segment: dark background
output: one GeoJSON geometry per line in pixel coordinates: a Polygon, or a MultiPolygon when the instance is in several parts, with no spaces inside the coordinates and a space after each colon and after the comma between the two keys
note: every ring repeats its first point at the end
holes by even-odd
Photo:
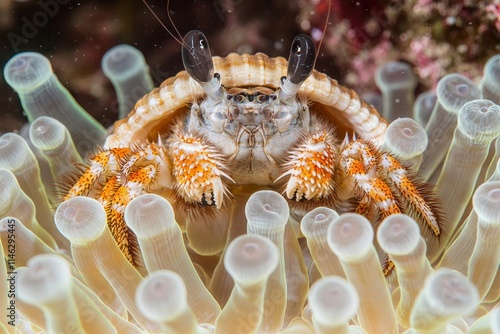
{"type": "MultiPolygon", "coordinates": [[[[114,1],[70,1],[66,4],[58,4],[58,10],[45,24],[37,28],[37,33],[24,40],[26,20],[32,23],[39,17],[37,13],[45,10],[39,1],[20,2],[8,0],[1,0],[10,3],[7,7],[1,8],[0,27],[0,62],[1,68],[16,52],[29,51],[39,52],[50,59],[54,71],[63,84],[83,107],[97,119],[114,119],[118,113],[113,88],[104,76],[100,68],[101,58],[106,51],[117,44],[126,43],[138,48],[143,53],[150,68],[155,85],[183,69],[179,45],[160,24],[140,0],[114,1]]],[[[290,43],[295,36],[302,31],[298,23],[298,18],[300,2],[278,1],[219,0],[180,1],[170,1],[171,18],[182,35],[193,29],[202,30],[207,36],[213,54],[223,56],[231,52],[249,53],[264,52],[272,56],[287,56],[290,43]]],[[[20,128],[25,121],[17,95],[5,82],[2,75],[0,82],[0,129],[2,133],[20,128]]],[[[148,0],[149,5],[169,29],[174,32],[167,16],[167,2],[163,0],[148,0]]],[[[56,0],[46,1],[42,3],[57,3],[56,0]]]]}

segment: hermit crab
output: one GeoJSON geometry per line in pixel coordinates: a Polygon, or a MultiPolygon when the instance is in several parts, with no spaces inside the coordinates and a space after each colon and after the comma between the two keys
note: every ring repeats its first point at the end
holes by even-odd
{"type": "Polygon", "coordinates": [[[374,223],[391,214],[403,212],[413,215],[425,229],[437,238],[441,235],[439,211],[434,197],[425,185],[415,180],[414,175],[390,153],[380,150],[387,124],[374,107],[364,101],[354,92],[314,69],[316,55],[313,42],[307,35],[298,35],[293,42],[288,61],[281,57],[271,58],[263,54],[231,54],[224,58],[212,57],[206,37],[199,31],[190,31],[183,39],[182,57],[185,69],[139,100],[128,118],[117,122],[103,149],[90,158],[89,163],[75,179],[64,199],[79,195],[96,197],[107,210],[109,227],[118,244],[131,263],[137,264],[138,249],[135,237],[123,221],[125,206],[134,198],[146,192],[155,192],[163,195],[185,210],[179,210],[180,214],[196,213],[199,220],[228,209],[239,193],[271,188],[282,193],[297,213],[319,206],[329,206],[345,212],[349,208],[370,218],[374,223]]]}

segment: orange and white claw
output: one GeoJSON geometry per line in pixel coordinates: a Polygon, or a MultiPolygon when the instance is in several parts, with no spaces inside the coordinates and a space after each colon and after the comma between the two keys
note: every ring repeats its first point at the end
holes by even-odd
{"type": "Polygon", "coordinates": [[[189,134],[175,133],[169,141],[171,150],[172,164],[172,173],[175,179],[175,188],[180,196],[188,202],[194,202],[219,208],[222,207],[224,196],[228,196],[229,192],[221,177],[223,177],[233,182],[235,182],[222,170],[226,169],[223,163],[221,155],[201,138],[189,134]]]}
{"type": "Polygon", "coordinates": [[[326,131],[321,131],[308,138],[299,146],[290,152],[289,161],[283,166],[289,169],[276,179],[276,181],[290,174],[285,191],[287,198],[299,201],[304,198],[308,200],[324,198],[332,194],[335,184],[333,179],[334,175],[335,149],[333,142],[333,133],[326,131]]]}

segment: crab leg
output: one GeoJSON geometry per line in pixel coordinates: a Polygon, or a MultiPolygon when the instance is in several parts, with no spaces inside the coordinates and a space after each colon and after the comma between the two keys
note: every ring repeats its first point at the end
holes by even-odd
{"type": "Polygon", "coordinates": [[[347,175],[353,177],[357,186],[362,191],[363,195],[373,202],[375,206],[379,209],[382,219],[392,214],[401,212],[397,202],[389,186],[376,175],[375,167],[376,165],[376,156],[373,152],[374,148],[370,147],[370,145],[359,139],[352,142],[348,143],[342,151],[341,156],[341,165],[347,175]]]}
{"type": "Polygon", "coordinates": [[[128,148],[111,148],[113,149],[104,150],[96,154],[90,158],[90,164],[78,178],[74,184],[65,195],[64,200],[66,200],[76,196],[88,196],[90,192],[94,189],[101,177],[101,176],[106,175],[113,171],[118,169],[120,161],[124,159],[129,155],[131,150],[128,148]]]}
{"type": "Polygon", "coordinates": [[[155,180],[157,184],[150,184],[152,186],[172,188],[173,182],[171,175],[170,166],[165,148],[158,138],[158,144],[152,143],[147,144],[133,150],[131,152],[125,163],[122,164],[120,172],[120,183],[125,184],[129,176],[128,175],[135,170],[150,164],[154,164],[159,170],[158,176],[155,180]]]}
{"type": "Polygon", "coordinates": [[[439,222],[441,221],[439,214],[440,210],[434,205],[437,201],[431,193],[431,191],[426,189],[427,185],[411,179],[408,170],[404,167],[393,157],[389,154],[383,153],[380,158],[379,167],[386,173],[392,184],[402,196],[408,205],[410,210],[415,213],[417,218],[421,220],[424,226],[427,228],[439,239],[442,235],[442,230],[439,222]]]}
{"type": "Polygon", "coordinates": [[[139,247],[135,236],[125,222],[124,217],[125,206],[133,199],[147,192],[151,186],[157,180],[159,173],[159,164],[154,162],[149,165],[133,171],[129,174],[126,182],[119,184],[116,177],[111,177],[103,189],[99,200],[106,210],[108,226],[120,249],[130,262],[135,266],[138,264],[139,247]]]}
{"type": "Polygon", "coordinates": [[[100,192],[98,199],[106,210],[108,226],[119,247],[127,258],[132,264],[137,265],[138,245],[134,234],[129,229],[124,221],[123,215],[126,205],[133,199],[149,190],[155,185],[172,187],[172,179],[166,154],[163,145],[151,143],[134,149],[126,148],[113,148],[99,152],[90,159],[90,164],[85,170],[65,196],[65,200],[75,196],[85,196],[94,191],[100,192]],[[96,189],[100,183],[104,183],[103,189],[96,189]]]}

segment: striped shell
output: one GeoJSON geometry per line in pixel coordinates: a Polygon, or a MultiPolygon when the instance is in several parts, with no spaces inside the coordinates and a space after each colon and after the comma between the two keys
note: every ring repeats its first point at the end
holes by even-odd
{"type": "MultiPolygon", "coordinates": [[[[190,104],[203,98],[205,94],[198,83],[190,77],[186,71],[181,71],[174,77],[166,79],[161,85],[139,100],[128,117],[115,123],[113,133],[106,139],[105,148],[128,146],[145,140],[154,141],[162,134],[168,132],[173,119],[187,112],[190,104]]],[[[375,108],[364,101],[352,90],[341,85],[335,80],[330,78],[325,74],[314,70],[312,74],[301,87],[298,93],[309,101],[310,109],[313,114],[319,115],[321,119],[329,119],[337,130],[338,138],[343,138],[346,132],[351,133],[355,131],[360,136],[367,140],[374,140],[378,145],[382,143],[387,126],[387,121],[379,114],[375,108]]],[[[287,66],[287,61],[281,57],[271,58],[261,53],[254,55],[230,53],[226,58],[213,57],[215,72],[220,74],[222,84],[226,87],[242,87],[263,86],[275,89],[279,88],[280,78],[286,76],[287,66]]]]}

